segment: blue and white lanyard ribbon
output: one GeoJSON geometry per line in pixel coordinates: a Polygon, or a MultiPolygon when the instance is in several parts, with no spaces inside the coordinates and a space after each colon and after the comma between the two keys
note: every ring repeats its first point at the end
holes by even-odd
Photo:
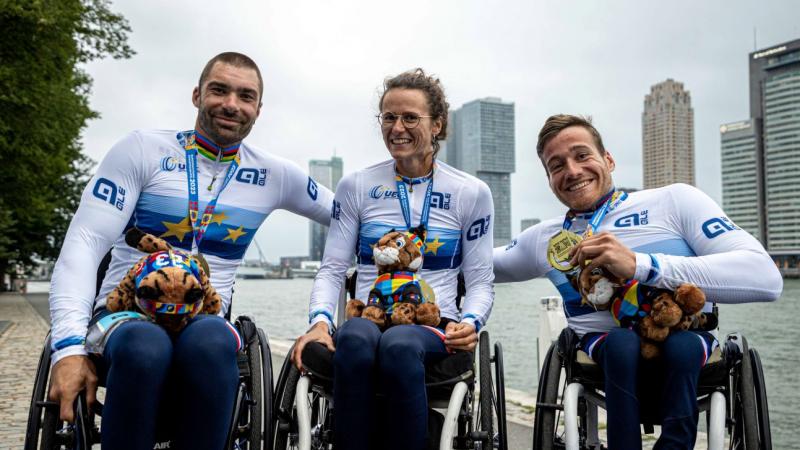
{"type": "MultiPolygon", "coordinates": [[[[402,211],[403,216],[408,230],[411,230],[412,224],[411,209],[408,198],[408,191],[405,186],[406,182],[402,176],[396,173],[395,179],[398,192],[398,198],[402,211]]],[[[433,170],[429,176],[430,180],[427,187],[420,218],[420,224],[426,231],[429,218],[433,184],[433,170]]]]}
{"type": "Polygon", "coordinates": [[[195,140],[195,131],[183,132],[179,134],[178,139],[184,146],[186,153],[186,167],[189,198],[189,220],[192,227],[191,236],[199,252],[199,247],[207,228],[211,222],[218,198],[233,177],[239,165],[239,159],[238,154],[234,159],[228,168],[222,184],[216,196],[207,204],[201,217],[198,217],[199,212],[198,175],[198,165],[197,158],[198,152],[195,140]]]}
{"type": "MultiPolygon", "coordinates": [[[[628,194],[623,191],[613,190],[607,195],[608,197],[601,207],[595,210],[590,219],[584,233],[584,237],[590,237],[597,232],[597,229],[607,213],[615,208],[618,204],[626,199],[628,194]]],[[[577,214],[571,210],[566,214],[563,224],[563,229],[569,230],[577,216],[577,214]]]]}

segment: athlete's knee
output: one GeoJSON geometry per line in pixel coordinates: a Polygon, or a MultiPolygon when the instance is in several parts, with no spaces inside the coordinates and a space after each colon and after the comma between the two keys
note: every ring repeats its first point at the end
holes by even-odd
{"type": "Polygon", "coordinates": [[[105,355],[112,366],[123,369],[129,373],[133,372],[147,374],[161,373],[166,371],[171,363],[173,349],[171,340],[164,329],[152,323],[146,322],[133,321],[121,325],[110,338],[106,348],[105,355]]]}
{"type": "Polygon", "coordinates": [[[695,333],[688,331],[677,331],[671,333],[664,342],[662,346],[662,357],[667,367],[672,371],[689,372],[694,372],[699,371],[705,361],[705,356],[704,343],[701,337],[695,333]]]}
{"type": "Polygon", "coordinates": [[[365,319],[355,318],[347,321],[336,333],[335,339],[336,351],[334,355],[334,363],[337,371],[354,371],[371,368],[374,364],[377,349],[380,338],[380,332],[375,324],[365,319]]]}
{"type": "Polygon", "coordinates": [[[200,319],[195,319],[186,326],[177,339],[175,349],[178,360],[215,362],[230,363],[241,345],[241,339],[234,327],[223,318],[216,316],[205,316],[200,319]]]}
{"type": "Polygon", "coordinates": [[[635,364],[639,357],[640,351],[640,337],[633,330],[622,328],[614,328],[609,333],[604,344],[605,356],[608,361],[617,364],[635,364]]]}
{"type": "Polygon", "coordinates": [[[398,377],[404,377],[424,376],[424,350],[418,339],[413,325],[399,325],[391,328],[385,332],[381,338],[378,353],[379,368],[382,375],[389,378],[398,377]]]}

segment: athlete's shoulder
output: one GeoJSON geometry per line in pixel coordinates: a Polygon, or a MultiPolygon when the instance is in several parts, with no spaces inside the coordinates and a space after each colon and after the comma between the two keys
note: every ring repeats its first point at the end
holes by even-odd
{"type": "Polygon", "coordinates": [[[340,186],[346,186],[353,187],[357,185],[366,185],[370,183],[377,184],[383,184],[394,180],[394,160],[386,160],[355,171],[343,176],[339,183],[340,186]]]}
{"type": "Polygon", "coordinates": [[[480,193],[491,193],[489,186],[482,180],[472,175],[457,169],[443,162],[436,161],[437,169],[438,172],[435,177],[443,178],[462,187],[471,187],[470,191],[474,193],[476,196],[480,193]]]}
{"type": "Polygon", "coordinates": [[[157,149],[162,149],[166,146],[171,148],[173,147],[180,148],[179,136],[181,132],[176,130],[154,129],[137,129],[130,132],[128,136],[133,137],[141,142],[141,144],[147,148],[154,147],[157,149]]]}
{"type": "Polygon", "coordinates": [[[639,200],[640,199],[660,199],[668,197],[690,197],[694,195],[701,195],[705,197],[706,195],[703,191],[693,186],[683,183],[676,183],[665,186],[633,192],[629,194],[630,198],[639,200]]]}

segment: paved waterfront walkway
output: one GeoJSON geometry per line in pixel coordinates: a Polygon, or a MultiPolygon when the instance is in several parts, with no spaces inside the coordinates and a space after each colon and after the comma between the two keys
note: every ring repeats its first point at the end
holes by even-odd
{"type": "Polygon", "coordinates": [[[42,343],[49,328],[46,322],[22,295],[11,293],[0,293],[0,320],[10,322],[9,326],[0,335],[0,398],[0,449],[17,449],[23,446],[31,392],[42,343]]]}

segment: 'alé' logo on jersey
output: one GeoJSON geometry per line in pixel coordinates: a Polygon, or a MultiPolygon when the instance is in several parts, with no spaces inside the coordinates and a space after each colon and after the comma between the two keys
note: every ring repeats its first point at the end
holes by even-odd
{"type": "MultiPolygon", "coordinates": [[[[399,192],[383,185],[378,185],[373,187],[369,191],[369,197],[375,199],[398,199],[399,192]]],[[[452,196],[451,193],[434,192],[431,193],[431,207],[434,208],[449,210],[452,196]]]]}
{"type": "Polygon", "coordinates": [[[707,238],[712,239],[726,232],[736,230],[740,230],[741,228],[735,225],[729,218],[723,216],[721,217],[716,217],[708,220],[702,224],[702,230],[707,238]]]}
{"type": "Polygon", "coordinates": [[[256,168],[239,168],[236,173],[235,179],[239,182],[247,184],[251,184],[259,186],[264,186],[267,178],[270,172],[270,170],[266,168],[254,169],[256,168]]]}
{"type": "Polygon", "coordinates": [[[472,223],[468,229],[467,234],[467,240],[472,241],[486,235],[489,229],[491,221],[491,215],[487,215],[486,217],[478,219],[472,223]]]}
{"type": "Polygon", "coordinates": [[[93,195],[97,198],[112,205],[121,211],[124,207],[126,191],[125,188],[106,178],[102,177],[98,178],[92,191],[93,195]]]}
{"type": "Polygon", "coordinates": [[[644,210],[637,213],[635,213],[618,218],[615,222],[613,226],[620,228],[637,226],[644,225],[648,225],[648,210],[644,210]]]}

